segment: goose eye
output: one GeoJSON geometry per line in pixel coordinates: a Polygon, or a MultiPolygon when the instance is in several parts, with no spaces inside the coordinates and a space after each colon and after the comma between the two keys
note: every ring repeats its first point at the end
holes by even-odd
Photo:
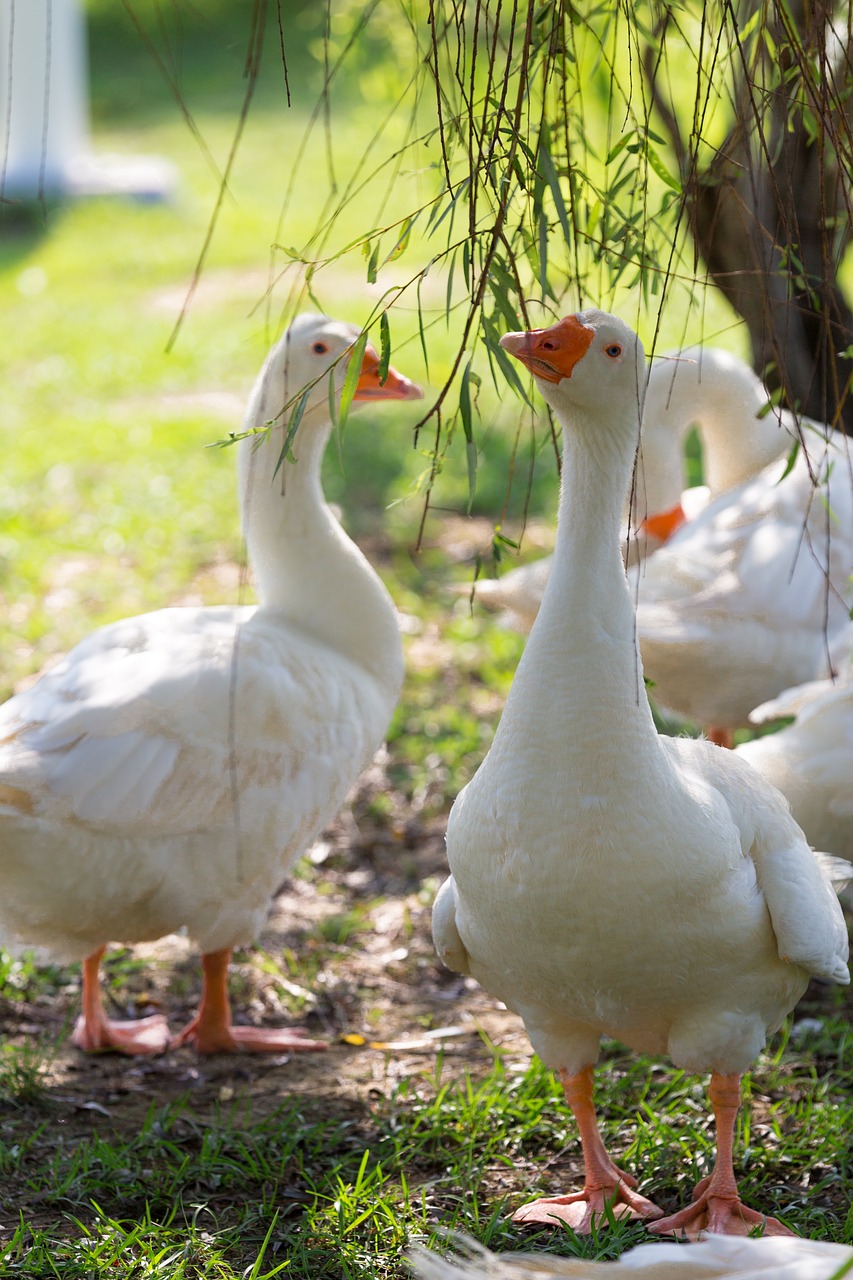
{"type": "Polygon", "coordinates": [[[623,349],[622,345],[619,343],[612,343],[605,348],[605,354],[614,359],[622,355],[623,349]]]}
{"type": "Polygon", "coordinates": [[[325,342],[318,341],[313,344],[312,349],[314,353],[319,355],[328,353],[329,348],[325,342]]]}

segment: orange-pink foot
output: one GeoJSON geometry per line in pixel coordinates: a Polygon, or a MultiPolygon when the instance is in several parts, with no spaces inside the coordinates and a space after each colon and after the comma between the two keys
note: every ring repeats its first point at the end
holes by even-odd
{"type": "Polygon", "coordinates": [[[129,1055],[151,1055],[163,1053],[169,1047],[170,1035],[165,1017],[157,1015],[142,1019],[113,1022],[106,1019],[88,1020],[82,1015],[78,1018],[72,1037],[72,1042],[83,1051],[90,1052],[113,1051],[129,1055]]]}
{"type": "Polygon", "coordinates": [[[663,1211],[652,1202],[638,1194],[628,1185],[627,1180],[557,1197],[542,1198],[522,1206],[513,1216],[513,1221],[520,1223],[535,1223],[555,1226],[561,1223],[568,1225],[578,1234],[590,1234],[595,1217],[606,1219],[607,1207],[614,1217],[649,1220],[661,1217],[663,1211]]]}
{"type": "Polygon", "coordinates": [[[204,1027],[197,1016],[170,1041],[170,1048],[188,1044],[202,1054],[238,1052],[283,1053],[324,1051],[330,1047],[327,1041],[310,1039],[302,1029],[266,1029],[249,1026],[220,1024],[210,1027],[204,1027]]]}
{"type": "Polygon", "coordinates": [[[746,1236],[758,1228],[766,1236],[796,1236],[793,1232],[776,1219],[762,1214],[744,1205],[737,1196],[724,1196],[709,1194],[707,1186],[711,1179],[706,1179],[695,1188],[693,1202],[688,1207],[673,1215],[665,1217],[649,1226],[649,1230],[657,1234],[673,1234],[681,1238],[696,1240],[705,1232],[738,1236],[746,1236]]]}

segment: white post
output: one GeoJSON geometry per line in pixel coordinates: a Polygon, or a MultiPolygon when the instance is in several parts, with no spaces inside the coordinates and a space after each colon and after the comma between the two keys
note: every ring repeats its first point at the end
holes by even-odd
{"type": "Polygon", "coordinates": [[[74,160],[90,152],[87,88],[88,78],[84,17],[78,0],[0,0],[0,191],[8,197],[31,198],[64,193],[69,184],[69,172],[74,160]]]}
{"type": "Polygon", "coordinates": [[[126,195],[149,200],[166,199],[174,193],[177,176],[173,165],[157,156],[93,155],[90,138],[88,100],[88,68],[85,20],[80,0],[0,0],[0,199],[27,200],[70,195],[126,195]]]}

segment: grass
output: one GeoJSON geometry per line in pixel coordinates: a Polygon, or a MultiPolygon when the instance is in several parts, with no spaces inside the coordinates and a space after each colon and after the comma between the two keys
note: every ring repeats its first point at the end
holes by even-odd
{"type": "MultiPolygon", "coordinates": [[[[0,955],[0,1019],[8,1037],[0,1057],[0,1272],[13,1277],[217,1278],[273,1276],[383,1280],[400,1277],[409,1241],[439,1245],[443,1229],[463,1229],[492,1247],[612,1257],[643,1235],[624,1222],[589,1239],[513,1228],[506,1212],[534,1188],[560,1189],[578,1180],[575,1132],[552,1080],[484,995],[437,972],[428,937],[428,906],[444,868],[440,837],[447,806],[484,756],[523,642],[449,600],[443,586],[492,553],[497,529],[516,541],[528,515],[527,556],[551,525],[557,484],[552,445],[541,422],[532,437],[520,406],[500,405],[485,376],[477,425],[478,485],[470,521],[464,439],[454,440],[440,474],[421,549],[416,551],[429,449],[403,412],[352,419],[341,460],[330,449],[324,480],[409,618],[407,686],[391,727],[386,771],[354,804],[356,831],[338,837],[324,861],[300,863],[286,896],[294,915],[260,950],[238,957],[234,985],[254,1016],[282,1013],[331,1027],[336,1045],[326,1064],[196,1064],[186,1052],[153,1065],[79,1059],[66,1045],[78,997],[78,970],[0,955]],[[348,1050],[338,1040],[344,1030],[389,1040],[456,1020],[473,1029],[463,1053],[348,1050]]],[[[91,5],[93,110],[98,148],[167,155],[180,170],[179,196],[170,206],[92,200],[0,224],[0,309],[12,317],[0,354],[4,393],[0,487],[0,684],[4,695],[103,621],[181,600],[246,599],[230,451],[206,448],[232,429],[288,296],[285,280],[265,303],[272,240],[299,244],[311,234],[326,194],[323,146],[306,151],[299,196],[279,228],[282,194],[306,119],[305,93],[319,81],[316,61],[293,54],[294,111],[285,111],[274,59],[269,57],[205,272],[176,345],[166,350],[216,200],[217,181],[117,4],[91,5]]],[[[739,1159],[749,1196],[809,1234],[850,1241],[851,1038],[842,999],[820,1003],[818,1032],[776,1042],[754,1077],[739,1159]]],[[[667,1209],[684,1200],[692,1179],[706,1172],[713,1147],[702,1083],[608,1044],[598,1084],[605,1133],[667,1209]]],[[[186,13],[182,90],[220,169],[227,155],[241,94],[247,6],[213,0],[186,13]]],[[[193,1003],[198,967],[117,949],[104,966],[106,998],[123,1011],[193,1003]]],[[[323,278],[320,300],[333,314],[362,322],[397,265],[370,287],[357,251],[323,278]]],[[[432,329],[428,380],[411,309],[392,312],[395,364],[437,386],[448,368],[454,332],[432,329]]],[[[344,83],[333,138],[338,181],[344,182],[375,127],[376,106],[344,83]]],[[[298,10],[305,41],[316,38],[314,8],[298,10]]],[[[710,302],[705,322],[712,333],[729,322],[710,302]]],[[[425,179],[414,169],[399,180],[409,192],[425,179]]],[[[681,340],[680,317],[660,343],[681,340]]],[[[443,282],[434,311],[444,317],[443,282]]],[[[353,214],[372,212],[366,195],[353,214]]]]}
{"type": "MultiPolygon", "coordinates": [[[[446,1230],[464,1230],[496,1250],[536,1249],[573,1256],[609,1258],[644,1238],[641,1226],[618,1223],[585,1240],[570,1232],[520,1232],[509,1224],[507,1209],[519,1201],[519,1190],[557,1189],[574,1179],[577,1161],[571,1125],[552,1077],[540,1066],[508,1063],[491,1047],[492,1066],[477,1078],[456,1075],[441,1058],[345,1117],[322,1115],[311,1101],[292,1097],[260,1120],[243,1100],[199,1112],[187,1098],[166,1107],[153,1103],[136,1134],[117,1143],[108,1120],[96,1115],[91,1134],[69,1140],[51,1122],[51,1100],[27,1101],[29,1132],[0,1149],[0,1172],[18,1202],[38,1202],[37,1223],[28,1226],[25,1212],[1,1245],[4,1274],[19,1276],[201,1276],[290,1275],[322,1280],[399,1276],[403,1250],[413,1241],[440,1247],[446,1230]]],[[[807,1234],[849,1242],[850,1125],[853,1046],[847,1022],[834,1018],[808,1053],[782,1040],[762,1061],[751,1083],[751,1104],[740,1123],[745,1194],[807,1234]],[[842,1045],[836,1059],[818,1079],[814,1061],[821,1045],[842,1045]],[[786,1110],[782,1097],[795,1094],[800,1102],[786,1110]]],[[[606,1044],[601,1082],[604,1137],[640,1177],[642,1190],[666,1208],[685,1201],[693,1182],[709,1172],[714,1144],[701,1083],[606,1044]]]]}

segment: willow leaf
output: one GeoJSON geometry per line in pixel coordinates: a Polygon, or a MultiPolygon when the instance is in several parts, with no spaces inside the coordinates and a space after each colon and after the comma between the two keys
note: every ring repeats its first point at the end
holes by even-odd
{"type": "Polygon", "coordinates": [[[392,249],[385,259],[383,265],[392,262],[401,256],[407,247],[410,237],[412,227],[416,219],[412,216],[406,218],[403,222],[399,236],[392,249]]]}
{"type": "Polygon", "coordinates": [[[353,400],[361,370],[368,337],[366,330],[358,337],[353,346],[344,380],[339,411],[339,432],[343,432],[353,400]]]}
{"type": "Polygon", "coordinates": [[[470,514],[476,490],[477,462],[477,451],[473,433],[472,411],[470,390],[471,376],[471,360],[469,359],[461,378],[459,398],[459,406],[466,443],[466,448],[468,483],[468,494],[467,513],[470,514]]]}
{"type": "Polygon", "coordinates": [[[306,407],[312,388],[307,387],[292,409],[283,445],[276,464],[274,475],[277,475],[285,460],[291,463],[295,463],[296,459],[292,452],[292,444],[306,407]]]}
{"type": "Polygon", "coordinates": [[[572,242],[571,230],[558,176],[545,141],[540,145],[539,158],[543,173],[549,186],[563,232],[566,244],[570,246],[572,242]]]}
{"type": "Polygon", "coordinates": [[[800,440],[795,438],[786,460],[786,465],[784,470],[777,483],[781,483],[791,472],[796,462],[800,447],[800,440]]]}
{"type": "Polygon", "coordinates": [[[681,191],[681,184],[678,180],[669,170],[653,147],[647,146],[647,157],[650,166],[657,176],[671,188],[676,191],[681,191]]]}
{"type": "Polygon", "coordinates": [[[387,380],[390,362],[391,350],[390,327],[387,311],[383,311],[380,318],[380,353],[379,376],[380,386],[387,380]]]}

